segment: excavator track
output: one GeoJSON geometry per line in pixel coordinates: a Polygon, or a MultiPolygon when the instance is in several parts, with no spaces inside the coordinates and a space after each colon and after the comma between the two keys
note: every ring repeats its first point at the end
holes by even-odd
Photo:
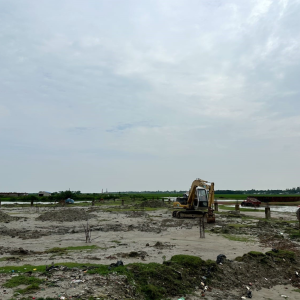
{"type": "Polygon", "coordinates": [[[177,218],[196,218],[205,217],[207,214],[208,213],[204,211],[186,210],[179,210],[177,211],[173,211],[172,216],[172,217],[177,218]]]}

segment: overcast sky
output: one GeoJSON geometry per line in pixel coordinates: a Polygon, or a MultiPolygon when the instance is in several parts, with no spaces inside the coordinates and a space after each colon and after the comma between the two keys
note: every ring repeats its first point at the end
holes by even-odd
{"type": "Polygon", "coordinates": [[[300,1],[241,0],[142,0],[89,0],[85,1],[65,0],[32,1],[0,0],[0,191],[36,192],[40,190],[55,191],[70,189],[85,192],[115,191],[142,190],[186,190],[196,177],[215,182],[216,189],[281,188],[300,186],[300,1]]]}

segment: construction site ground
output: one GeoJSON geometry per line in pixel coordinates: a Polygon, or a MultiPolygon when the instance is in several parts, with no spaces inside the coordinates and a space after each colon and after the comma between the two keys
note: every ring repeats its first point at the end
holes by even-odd
{"type": "Polygon", "coordinates": [[[36,207],[13,205],[2,206],[0,212],[0,299],[166,299],[234,299],[247,298],[247,286],[252,290],[252,299],[300,299],[300,279],[295,272],[300,272],[300,245],[299,224],[294,213],[271,213],[272,220],[264,220],[264,211],[243,211],[239,213],[224,210],[217,213],[215,223],[205,225],[205,238],[200,238],[199,224],[197,219],[175,219],[171,217],[172,207],[157,200],[147,203],[132,203],[125,206],[108,202],[97,206],[36,207]],[[215,263],[220,253],[226,256],[220,265],[215,263]],[[86,242],[86,230],[90,228],[90,241],[86,242]],[[198,257],[197,263],[191,262],[194,258],[186,256],[198,257]],[[120,260],[125,266],[115,266],[120,260]],[[204,285],[208,289],[203,292],[204,285]],[[148,277],[142,280],[142,276],[148,277]]]}

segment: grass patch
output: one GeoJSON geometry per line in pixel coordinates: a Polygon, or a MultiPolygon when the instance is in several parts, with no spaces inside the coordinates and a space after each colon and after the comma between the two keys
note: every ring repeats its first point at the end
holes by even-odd
{"type": "MultiPolygon", "coordinates": [[[[18,298],[12,298],[8,300],[32,300],[32,297],[30,296],[26,297],[18,298]]],[[[59,298],[55,297],[56,298],[48,297],[46,298],[40,297],[36,299],[39,300],[56,300],[59,298]]],[[[92,300],[96,299],[93,297],[91,297],[87,300],[92,300]]],[[[17,296],[16,294],[15,296],[17,296]]]]}
{"type": "Polygon", "coordinates": [[[228,227],[238,228],[247,227],[251,227],[251,225],[247,224],[249,225],[243,224],[237,224],[233,223],[235,224],[227,224],[228,227]]]}
{"type": "MultiPolygon", "coordinates": [[[[128,282],[135,285],[137,292],[141,294],[141,298],[148,300],[160,299],[164,299],[171,296],[184,296],[184,294],[194,291],[195,286],[199,283],[199,278],[206,275],[208,271],[213,272],[217,267],[215,262],[211,261],[205,261],[198,257],[185,255],[177,255],[172,257],[170,261],[166,261],[162,264],[156,263],[150,263],[146,264],[140,263],[135,263],[117,267],[111,269],[110,271],[108,265],[91,265],[87,264],[83,265],[76,263],[61,263],[58,265],[64,265],[70,267],[78,267],[82,269],[87,269],[89,274],[95,274],[106,275],[110,273],[116,273],[122,275],[126,275],[128,282]],[[94,267],[89,269],[88,270],[88,265],[94,267]]],[[[7,267],[0,269],[1,273],[14,271],[17,272],[23,272],[35,269],[39,272],[45,272],[45,266],[28,266],[16,267],[7,267]]],[[[21,294],[32,292],[39,288],[39,282],[33,282],[26,288],[19,291],[21,294]]],[[[10,286],[20,284],[20,282],[14,283],[10,282],[10,286]]],[[[21,281],[22,284],[28,284],[28,282],[21,281]]],[[[26,277],[21,275],[18,279],[26,277]]]]}
{"type": "MultiPolygon", "coordinates": [[[[12,273],[13,270],[15,274],[16,273],[23,273],[31,271],[34,273],[35,272],[45,272],[46,270],[46,265],[40,265],[36,266],[30,265],[25,265],[21,266],[10,266],[0,267],[0,273],[12,273]]],[[[85,269],[90,266],[100,266],[96,264],[92,264],[86,263],[84,264],[80,263],[66,262],[64,263],[59,263],[58,265],[67,267],[72,268],[77,267],[75,268],[85,269]]]]}
{"type": "Polygon", "coordinates": [[[300,289],[296,289],[292,290],[292,291],[300,293],[300,289]]]}
{"type": "Polygon", "coordinates": [[[199,257],[192,256],[186,255],[176,255],[172,257],[170,261],[173,263],[177,263],[189,268],[194,268],[198,267],[198,266],[203,264],[203,260],[199,257]]]}
{"type": "Polygon", "coordinates": [[[222,236],[228,239],[233,241],[246,242],[254,242],[256,241],[248,237],[244,237],[235,235],[227,234],[222,234],[222,236]]]}
{"type": "Polygon", "coordinates": [[[251,251],[248,253],[250,256],[257,257],[263,257],[266,255],[264,253],[255,251],[251,251]]]}
{"type": "Polygon", "coordinates": [[[24,284],[24,285],[28,285],[37,284],[37,285],[43,282],[43,280],[35,277],[20,275],[21,276],[17,276],[13,277],[6,282],[3,286],[9,288],[17,287],[18,286],[24,284]]]}
{"type": "Polygon", "coordinates": [[[34,292],[40,289],[39,284],[34,283],[30,285],[23,289],[19,289],[15,291],[21,294],[26,294],[34,292]]]}
{"type": "MultiPolygon", "coordinates": [[[[253,216],[239,215],[239,217],[243,220],[256,220],[265,219],[263,218],[255,217],[253,216]]],[[[222,212],[218,211],[218,212],[215,211],[214,213],[218,215],[223,215],[227,217],[232,217],[232,215],[230,214],[227,213],[229,212],[222,212]]]]}
{"type": "Polygon", "coordinates": [[[5,261],[6,261],[21,260],[22,260],[22,259],[16,256],[17,257],[12,256],[10,257],[4,257],[0,258],[0,262],[5,261]]]}
{"type": "Polygon", "coordinates": [[[125,266],[121,266],[113,268],[110,271],[107,265],[96,265],[95,268],[88,270],[87,273],[92,274],[107,275],[114,272],[119,274],[120,275],[126,275],[128,278],[129,280],[129,282],[132,277],[132,276],[125,266]]]}
{"type": "Polygon", "coordinates": [[[64,249],[72,251],[81,250],[94,250],[98,248],[98,246],[94,245],[87,245],[85,246],[76,246],[72,247],[74,246],[67,247],[64,249]]]}
{"type": "Polygon", "coordinates": [[[95,245],[87,245],[85,246],[78,246],[60,247],[56,247],[49,249],[45,251],[46,253],[59,254],[66,254],[68,250],[69,251],[87,250],[93,250],[99,248],[95,245]]]}
{"type": "Polygon", "coordinates": [[[278,252],[270,251],[266,252],[266,255],[273,256],[273,257],[288,259],[294,261],[296,259],[296,255],[295,252],[291,251],[283,250],[278,250],[278,252]]]}
{"type": "Polygon", "coordinates": [[[45,253],[58,254],[63,254],[67,253],[67,250],[65,248],[55,247],[50,249],[49,249],[45,251],[45,253]]]}
{"type": "Polygon", "coordinates": [[[110,242],[120,244],[122,242],[117,240],[113,240],[110,242]]]}
{"type": "Polygon", "coordinates": [[[287,232],[290,238],[294,240],[300,240],[300,230],[298,229],[293,229],[289,228],[284,231],[287,232]]]}
{"type": "Polygon", "coordinates": [[[216,263],[210,260],[205,261],[198,257],[186,255],[175,255],[168,261],[164,261],[163,264],[153,263],[146,264],[138,263],[131,264],[127,266],[128,270],[132,273],[134,281],[136,282],[138,289],[144,296],[146,300],[163,299],[172,296],[181,296],[194,290],[195,285],[199,284],[199,276],[204,276],[209,268],[212,272],[216,267],[216,263]]]}

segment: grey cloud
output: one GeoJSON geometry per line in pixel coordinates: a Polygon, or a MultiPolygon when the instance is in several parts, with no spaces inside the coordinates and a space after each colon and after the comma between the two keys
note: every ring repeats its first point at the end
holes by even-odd
{"type": "MultiPolygon", "coordinates": [[[[90,176],[96,180],[99,167],[109,176],[100,178],[106,186],[113,185],[116,174],[125,174],[126,179],[113,189],[184,189],[194,177],[209,177],[219,183],[218,188],[286,187],[297,183],[294,176],[299,165],[298,153],[300,125],[299,105],[300,41],[300,1],[266,1],[262,0],[242,1],[190,1],[188,6],[184,0],[154,1],[119,1],[117,6],[114,1],[30,1],[23,2],[13,0],[0,2],[0,132],[1,154],[4,173],[8,161],[20,169],[20,173],[35,163],[33,157],[39,157],[40,162],[51,170],[53,158],[63,165],[67,153],[71,153],[65,166],[77,166],[78,174],[91,168],[90,176]],[[287,167],[291,171],[285,180],[275,181],[273,167],[280,161],[281,174],[287,167]],[[262,178],[256,179],[255,164],[261,167],[262,178]],[[215,170],[221,168],[229,171],[211,172],[211,161],[215,170]],[[184,174],[178,179],[178,169],[185,169],[184,174]],[[244,176],[235,176],[242,170],[248,170],[244,176]],[[139,157],[138,165],[134,166],[134,157],[139,157]],[[129,166],[134,172],[126,175],[129,166]],[[146,171],[147,180],[140,179],[146,171]],[[289,157],[285,157],[285,151],[289,151],[289,157]]],[[[20,178],[15,189],[38,189],[42,176],[32,176],[33,180],[24,184],[20,178]]],[[[93,184],[83,182],[77,189],[94,191],[93,184]]],[[[58,185],[63,178],[54,179],[58,191],[63,188],[58,185]]],[[[8,189],[13,183],[1,177],[8,189]]],[[[51,181],[50,175],[45,174],[46,180],[51,181]]],[[[73,174],[75,183],[78,178],[73,174]]]]}

